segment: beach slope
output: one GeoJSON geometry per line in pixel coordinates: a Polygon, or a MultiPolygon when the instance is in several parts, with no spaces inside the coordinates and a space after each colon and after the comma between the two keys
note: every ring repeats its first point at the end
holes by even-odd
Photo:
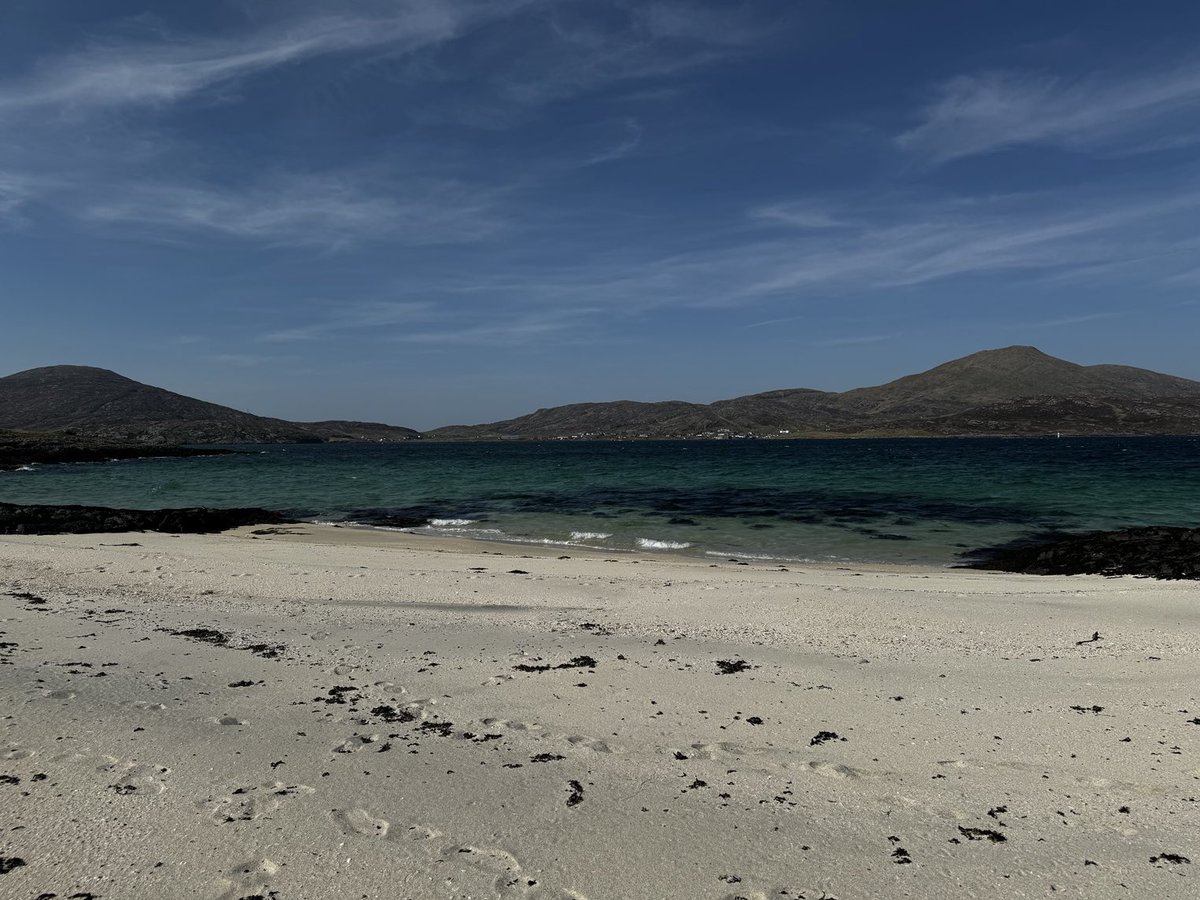
{"type": "Polygon", "coordinates": [[[910,569],[788,567],[444,542],[414,536],[306,525],[202,535],[135,534],[0,537],[0,896],[359,898],[533,898],[1194,897],[1200,889],[1200,597],[1195,583],[910,569]]]}

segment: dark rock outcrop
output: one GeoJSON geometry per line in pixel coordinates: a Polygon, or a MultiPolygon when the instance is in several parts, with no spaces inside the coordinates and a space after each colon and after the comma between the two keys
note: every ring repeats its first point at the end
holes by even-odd
{"type": "Polygon", "coordinates": [[[0,470],[15,469],[26,465],[109,461],[157,457],[188,457],[222,455],[234,452],[229,450],[98,443],[81,438],[58,434],[43,434],[0,432],[0,470]]]}
{"type": "Polygon", "coordinates": [[[1152,526],[1118,531],[1100,532],[1068,537],[1030,546],[977,551],[963,567],[1042,575],[1100,574],[1109,576],[1130,575],[1163,579],[1200,579],[1200,528],[1152,526]]]}
{"type": "Polygon", "coordinates": [[[250,508],[214,509],[210,508],[187,508],[144,510],[68,505],[20,505],[0,503],[0,534],[25,534],[30,535],[108,533],[147,531],[170,533],[217,533],[241,526],[255,524],[287,524],[296,521],[280,513],[264,509],[250,508]]]}

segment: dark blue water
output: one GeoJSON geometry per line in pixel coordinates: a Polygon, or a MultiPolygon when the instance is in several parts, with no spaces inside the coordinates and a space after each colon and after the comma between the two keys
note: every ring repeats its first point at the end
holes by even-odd
{"type": "Polygon", "coordinates": [[[265,506],[320,520],[349,520],[382,512],[426,515],[435,521],[425,531],[467,537],[726,556],[952,563],[962,551],[1045,533],[1159,524],[1200,525],[1200,438],[930,439],[797,441],[519,442],[476,444],[300,445],[253,447],[238,456],[43,467],[0,474],[0,499],[11,502],[77,503],[148,508],[172,506],[265,506]]]}

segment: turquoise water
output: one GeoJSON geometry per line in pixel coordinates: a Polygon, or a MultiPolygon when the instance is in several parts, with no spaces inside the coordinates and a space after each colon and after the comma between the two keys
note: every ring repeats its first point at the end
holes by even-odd
{"type": "Polygon", "coordinates": [[[1086,439],[1011,439],[664,442],[513,442],[482,444],[302,445],[246,447],[236,456],[41,467],[0,474],[0,501],[35,503],[74,503],[145,508],[180,506],[263,506],[322,521],[353,521],[377,514],[427,515],[434,523],[417,531],[457,536],[624,550],[797,560],[858,560],[952,564],[964,550],[1052,532],[1115,528],[1147,524],[1200,525],[1200,438],[1090,438],[1086,439]]]}

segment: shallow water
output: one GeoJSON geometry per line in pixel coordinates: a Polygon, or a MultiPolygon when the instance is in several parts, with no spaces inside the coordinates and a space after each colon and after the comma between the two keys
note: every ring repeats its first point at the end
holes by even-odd
{"type": "Polygon", "coordinates": [[[1147,524],[1200,525],[1200,438],[929,439],[792,441],[512,442],[478,444],[294,445],[244,447],[237,456],[50,466],[0,473],[0,501],[39,503],[75,503],[147,508],[175,506],[263,506],[322,521],[350,521],[370,513],[417,514],[435,520],[420,531],[457,536],[601,548],[785,559],[833,559],[952,564],[963,551],[1049,532],[1115,528],[1147,524]]]}

